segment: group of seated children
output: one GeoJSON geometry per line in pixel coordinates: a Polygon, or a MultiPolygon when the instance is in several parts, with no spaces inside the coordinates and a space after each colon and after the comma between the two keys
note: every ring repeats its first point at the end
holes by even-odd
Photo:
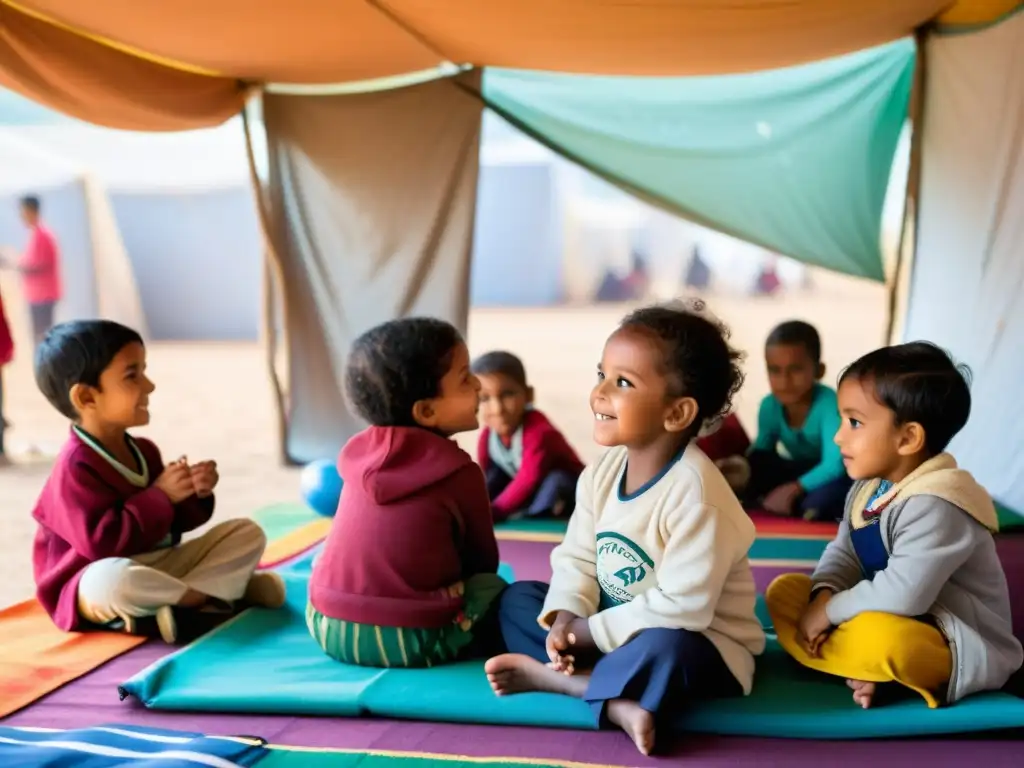
{"type": "MultiPolygon", "coordinates": [[[[748,555],[756,531],[737,494],[776,513],[842,520],[814,574],[779,576],[765,595],[780,644],[801,665],[846,679],[859,706],[868,707],[896,684],[917,692],[933,707],[1002,686],[1024,661],[1024,650],[1012,633],[1007,581],[995,551],[996,516],[991,498],[944,450],[969,417],[970,395],[965,375],[942,350],[925,342],[882,348],[856,361],[841,374],[837,393],[824,385],[819,335],[805,323],[785,323],[770,334],[765,352],[772,392],[761,406],[758,437],[745,457],[710,460],[696,442],[727,414],[744,378],[726,329],[697,303],[642,308],[627,316],[607,339],[590,396],[594,441],[608,450],[586,469],[560,432],[536,409],[522,363],[510,353],[493,352],[473,361],[459,331],[444,321],[422,318],[397,319],[372,329],[353,343],[345,376],[346,396],[369,427],[346,444],[338,460],[344,488],[331,529],[310,578],[306,622],[323,652],[343,663],[380,667],[425,667],[467,658],[486,658],[485,672],[496,695],[545,690],[586,700],[600,726],[617,725],[647,754],[667,716],[702,700],[749,694],[766,638],[755,612],[756,590],[748,555]],[[494,520],[541,514],[569,517],[565,540],[551,552],[552,582],[505,582],[499,575],[494,520]],[[481,411],[485,424],[476,464],[451,438],[476,429],[481,411]]],[[[72,432],[36,507],[35,569],[39,599],[61,629],[122,625],[128,632],[156,631],[173,642],[181,617],[248,604],[278,607],[285,598],[280,577],[255,570],[266,542],[262,531],[249,521],[227,521],[184,543],[180,536],[210,520],[217,475],[213,462],[163,464],[155,446],[126,432],[149,422],[145,350],[137,333],[111,322],[90,321],[58,325],[44,340],[37,359],[37,381],[50,402],[72,421],[72,432]]]]}

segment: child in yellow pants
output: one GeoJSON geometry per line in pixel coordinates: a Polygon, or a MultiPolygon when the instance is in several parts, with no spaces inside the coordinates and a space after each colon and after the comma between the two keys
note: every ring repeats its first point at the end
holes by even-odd
{"type": "Polygon", "coordinates": [[[944,351],[926,342],[878,349],[855,362],[840,377],[838,399],[842,422],[836,437],[849,475],[857,481],[850,493],[836,539],[829,544],[811,578],[797,573],[780,576],[767,590],[766,601],[782,647],[803,666],[848,679],[856,704],[871,707],[877,683],[896,682],[919,693],[931,708],[952,703],[972,693],[1001,688],[1024,661],[1024,649],[1012,633],[1007,581],[995,549],[996,514],[990,495],[943,450],[966,422],[970,411],[970,393],[965,376],[944,351]]]}

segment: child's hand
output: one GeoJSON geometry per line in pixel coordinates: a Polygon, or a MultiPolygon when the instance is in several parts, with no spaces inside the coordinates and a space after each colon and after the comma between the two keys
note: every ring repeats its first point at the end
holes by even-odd
{"type": "Polygon", "coordinates": [[[217,471],[217,466],[215,461],[203,461],[191,466],[190,471],[196,495],[200,498],[205,498],[211,496],[215,487],[219,480],[219,475],[217,471]]]}
{"type": "Polygon", "coordinates": [[[766,510],[774,514],[787,516],[792,514],[793,508],[797,499],[801,494],[803,490],[799,482],[790,482],[782,485],[776,488],[765,497],[763,503],[766,510]]]}
{"type": "Polygon", "coordinates": [[[588,619],[577,617],[568,625],[567,637],[570,647],[574,652],[575,656],[578,651],[587,651],[596,648],[590,628],[588,619]]]}
{"type": "Polygon", "coordinates": [[[832,624],[826,613],[826,607],[833,594],[830,590],[824,589],[819,592],[807,607],[800,619],[798,627],[798,640],[808,654],[813,657],[818,657],[821,645],[827,637],[832,628],[832,624]]]}
{"type": "Polygon", "coordinates": [[[546,649],[550,662],[550,666],[557,671],[565,671],[570,668],[574,660],[572,656],[563,655],[570,645],[568,637],[569,628],[573,621],[579,618],[573,613],[566,611],[559,611],[546,638],[546,649]]]}
{"type": "Polygon", "coordinates": [[[160,475],[153,483],[154,487],[159,488],[168,498],[172,504],[176,504],[192,496],[195,492],[193,481],[189,468],[185,462],[177,461],[168,465],[160,475]]]}

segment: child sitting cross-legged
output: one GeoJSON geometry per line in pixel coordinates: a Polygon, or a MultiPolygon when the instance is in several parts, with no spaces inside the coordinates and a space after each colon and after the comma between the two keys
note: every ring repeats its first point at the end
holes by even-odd
{"type": "Polygon", "coordinates": [[[619,725],[645,755],[654,748],[656,726],[674,711],[710,698],[745,695],[752,689],[755,656],[764,650],[765,637],[755,613],[755,587],[748,556],[755,528],[721,473],[693,442],[703,425],[724,415],[742,380],[737,353],[728,346],[726,329],[702,314],[702,304],[652,307],[631,313],[607,340],[590,397],[596,442],[610,449],[580,477],[576,507],[563,542],[551,554],[553,574],[550,585],[528,580],[511,585],[500,600],[499,619],[508,653],[489,659],[484,668],[497,695],[540,690],[575,696],[589,702],[599,726],[619,725]]]}
{"type": "Polygon", "coordinates": [[[325,545],[312,570],[306,619],[310,633],[327,655],[343,663],[376,667],[429,667],[483,652],[492,638],[486,631],[491,607],[507,584],[497,575],[498,551],[484,478],[479,466],[450,437],[477,428],[480,384],[470,369],[469,352],[457,329],[444,321],[427,318],[405,318],[384,323],[357,338],[347,361],[345,384],[350,403],[371,426],[349,440],[339,455],[338,470],[345,482],[325,545]]]}
{"type": "Polygon", "coordinates": [[[237,600],[268,607],[280,607],[285,597],[283,581],[274,573],[254,573],[265,548],[266,536],[252,520],[229,520],[214,526],[198,537],[182,542],[182,535],[206,523],[213,514],[218,473],[212,460],[189,465],[183,458],[165,465],[154,443],[131,435],[127,430],[150,423],[150,397],[155,388],[146,371],[146,350],[138,332],[105,319],[62,323],[49,331],[36,352],[36,378],[39,388],[52,405],[72,422],[71,434],[60,453],[32,514],[38,523],[32,559],[39,600],[61,630],[80,630],[93,626],[120,627],[130,634],[159,634],[168,643],[177,641],[180,614],[199,609],[225,610],[237,600]]]}
{"type": "Polygon", "coordinates": [[[955,702],[972,693],[1001,688],[1024,661],[1021,643],[1013,636],[1007,580],[992,537],[999,524],[990,495],[944,450],[969,419],[971,397],[966,377],[945,352],[931,344],[920,342],[879,349],[854,362],[839,378],[838,402],[843,421],[835,438],[850,476],[855,480],[836,539],[829,544],[812,576],[793,574],[780,576],[767,590],[766,600],[781,646],[803,666],[846,679],[856,703],[865,709],[876,703],[882,684],[895,683],[915,691],[932,707],[955,702]]]}
{"type": "Polygon", "coordinates": [[[571,514],[574,507],[576,486],[583,464],[562,433],[539,411],[533,408],[533,388],[528,385],[524,366],[518,357],[502,350],[482,355],[474,361],[472,368],[481,383],[480,406],[485,425],[478,442],[478,460],[485,473],[494,519],[499,521],[517,513],[532,517],[546,515],[557,517],[571,514]]]}

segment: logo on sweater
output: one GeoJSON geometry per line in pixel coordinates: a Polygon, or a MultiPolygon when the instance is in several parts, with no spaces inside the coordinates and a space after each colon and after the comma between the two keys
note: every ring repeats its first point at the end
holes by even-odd
{"type": "Polygon", "coordinates": [[[614,604],[627,603],[650,586],[650,582],[644,583],[654,572],[654,562],[641,547],[627,537],[613,532],[602,532],[597,534],[596,565],[597,578],[602,591],[609,601],[614,604]]]}

